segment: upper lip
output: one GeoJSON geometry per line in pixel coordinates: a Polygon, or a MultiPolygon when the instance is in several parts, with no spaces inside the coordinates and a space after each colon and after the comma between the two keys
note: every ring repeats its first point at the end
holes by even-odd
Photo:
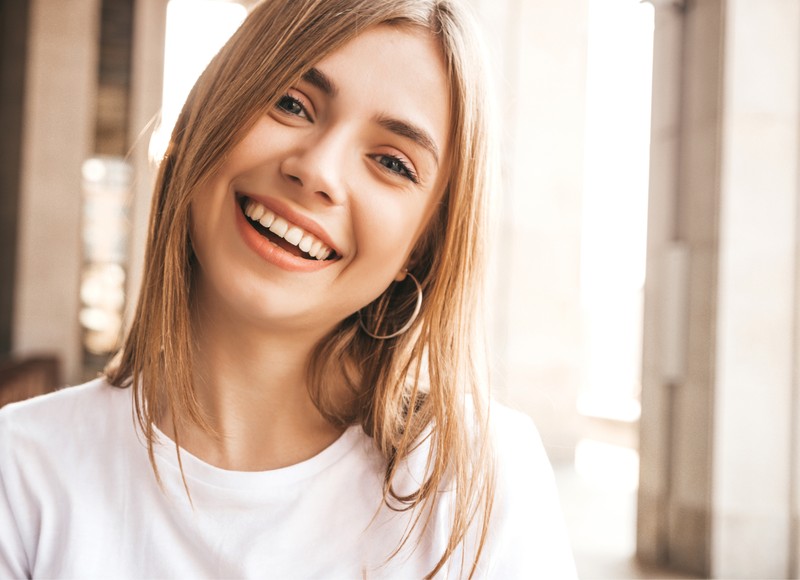
{"type": "Polygon", "coordinates": [[[286,220],[318,238],[322,242],[333,250],[337,256],[342,256],[342,253],[337,245],[333,241],[330,236],[322,226],[313,219],[302,214],[293,209],[285,202],[276,198],[262,196],[242,191],[238,191],[238,195],[243,196],[256,201],[286,220]]]}

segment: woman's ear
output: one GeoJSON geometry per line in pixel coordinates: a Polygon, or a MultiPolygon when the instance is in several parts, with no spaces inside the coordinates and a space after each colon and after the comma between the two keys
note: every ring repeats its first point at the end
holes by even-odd
{"type": "Polygon", "coordinates": [[[424,251],[425,243],[418,242],[408,257],[404,267],[395,278],[395,281],[401,281],[405,278],[409,271],[414,271],[419,264],[424,251]]]}

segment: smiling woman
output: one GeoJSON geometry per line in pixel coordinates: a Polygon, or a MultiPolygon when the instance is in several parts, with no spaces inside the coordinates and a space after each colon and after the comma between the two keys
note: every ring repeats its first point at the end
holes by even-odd
{"type": "Polygon", "coordinates": [[[122,349],[102,380],[5,409],[0,414],[0,520],[13,523],[0,528],[0,576],[239,577],[570,577],[574,572],[548,462],[530,420],[490,402],[475,347],[485,244],[485,209],[492,173],[480,50],[462,6],[450,0],[268,0],[258,5],[198,80],[178,120],[160,170],[154,198],[143,286],[133,325],[122,349]]]}

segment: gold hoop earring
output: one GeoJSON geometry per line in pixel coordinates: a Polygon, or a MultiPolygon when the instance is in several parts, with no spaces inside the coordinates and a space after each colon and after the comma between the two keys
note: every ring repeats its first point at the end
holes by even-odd
{"type": "Polygon", "coordinates": [[[397,337],[403,334],[409,330],[417,318],[421,310],[423,298],[423,294],[421,286],[418,280],[410,273],[406,271],[406,276],[410,277],[416,287],[417,296],[414,310],[409,320],[399,329],[393,333],[385,335],[379,335],[368,330],[364,324],[360,309],[358,312],[358,318],[359,324],[364,333],[376,340],[385,340],[397,337]]]}

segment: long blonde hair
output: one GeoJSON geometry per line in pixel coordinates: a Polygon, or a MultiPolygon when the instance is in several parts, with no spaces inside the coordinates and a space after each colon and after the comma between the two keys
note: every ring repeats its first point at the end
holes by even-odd
{"type": "MultiPolygon", "coordinates": [[[[130,330],[119,354],[105,371],[111,384],[134,389],[135,414],[148,442],[149,457],[158,478],[153,451],[155,418],[168,413],[176,426],[188,420],[211,432],[192,385],[191,315],[193,254],[189,237],[191,200],[199,185],[215,173],[226,155],[264,110],[321,58],[368,28],[378,25],[423,27],[440,42],[449,82],[451,116],[449,178],[436,214],[415,248],[413,270],[426,296],[419,316],[411,329],[395,339],[375,340],[359,329],[358,313],[346,318],[315,348],[308,371],[309,393],[322,414],[337,426],[360,423],[386,458],[384,500],[391,509],[414,511],[413,522],[398,551],[419,525],[425,528],[438,492],[446,485],[456,491],[449,543],[429,576],[434,576],[465,541],[471,528],[477,530],[477,547],[469,573],[474,574],[487,535],[494,490],[494,468],[488,436],[487,376],[477,370],[476,336],[485,262],[487,198],[493,179],[482,52],[472,22],[457,0],[268,0],[258,5],[198,79],[181,112],[159,172],[152,208],[142,290],[130,330]],[[425,436],[430,438],[427,476],[417,491],[406,496],[396,493],[393,485],[398,468],[425,436]],[[330,376],[343,377],[353,396],[346,408],[331,399],[330,376]]],[[[394,285],[362,311],[366,320],[380,320],[379,332],[393,324],[387,311],[413,299],[413,284],[394,285]]]]}

